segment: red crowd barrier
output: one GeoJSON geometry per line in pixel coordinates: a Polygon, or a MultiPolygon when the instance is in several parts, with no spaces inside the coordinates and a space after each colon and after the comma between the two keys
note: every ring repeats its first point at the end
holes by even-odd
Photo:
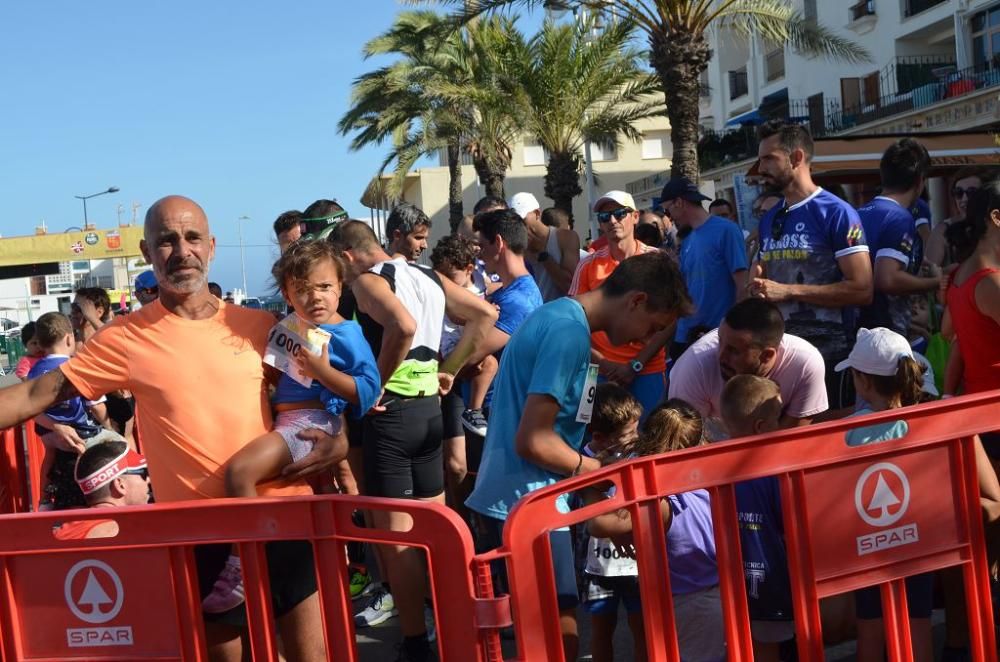
{"type": "Polygon", "coordinates": [[[212,501],[118,509],[80,510],[3,517],[0,545],[0,657],[5,660],[206,660],[204,637],[193,545],[221,542],[237,543],[244,573],[252,660],[278,660],[263,543],[274,540],[309,540],[314,546],[325,639],[330,660],[356,662],[354,621],[347,576],[345,543],[352,540],[419,547],[427,551],[429,578],[436,610],[440,658],[446,662],[467,662],[487,659],[479,634],[482,619],[489,624],[492,601],[475,599],[471,570],[474,547],[466,524],[453,512],[441,506],[411,501],[402,506],[395,500],[336,496],[330,497],[212,501]],[[406,510],[415,522],[409,533],[358,528],[350,516],[355,509],[406,510]],[[118,522],[119,532],[113,539],[59,540],[52,529],[60,522],[110,518],[118,522]]]}
{"type": "Polygon", "coordinates": [[[754,478],[777,475],[780,484],[799,656],[803,661],[825,659],[818,599],[881,584],[888,653],[891,660],[911,660],[904,577],[958,565],[963,571],[969,617],[971,650],[973,660],[997,660],[987,565],[972,435],[999,428],[1000,391],[774,434],[622,463],[531,493],[517,503],[505,525],[502,549],[477,559],[477,574],[486,573],[488,560],[503,559],[508,569],[518,662],[563,660],[563,652],[548,533],[620,507],[630,510],[637,554],[649,662],[679,661],[660,499],[667,495],[705,488],[711,493],[722,604],[730,662],[753,659],[733,484],[754,478]],[[910,429],[903,439],[848,448],[844,435],[850,429],[905,419],[910,429]],[[606,501],[564,514],[556,509],[560,495],[610,481],[616,493],[606,501]]]}
{"type": "MultiPolygon", "coordinates": [[[[876,415],[618,464],[528,495],[514,509],[504,529],[504,547],[474,558],[470,530],[455,513],[437,504],[344,496],[214,501],[97,511],[81,511],[3,516],[0,543],[0,659],[206,660],[193,546],[208,543],[235,543],[243,561],[252,659],[276,660],[277,652],[263,544],[273,540],[308,540],[314,545],[325,638],[331,660],[357,661],[353,616],[347,583],[345,542],[411,545],[426,550],[443,661],[502,660],[498,629],[514,621],[519,662],[550,661],[563,659],[548,532],[617,508],[630,509],[639,566],[649,661],[679,660],[659,500],[665,495],[706,488],[712,495],[720,584],[730,660],[753,659],[733,484],[766,475],[779,477],[800,659],[824,659],[818,599],[881,583],[889,653],[892,660],[911,660],[903,577],[953,566],[961,567],[967,596],[973,660],[997,660],[972,434],[1000,427],[996,414],[1000,391],[876,415]],[[910,429],[900,440],[852,448],[845,445],[846,430],[904,418],[910,429]],[[52,529],[61,522],[110,518],[120,525],[117,537],[92,540],[59,540],[52,529]],[[406,511],[415,521],[409,532],[357,528],[350,515],[357,509],[406,511]],[[617,487],[609,500],[564,515],[555,508],[558,495],[608,481],[617,487]],[[512,595],[494,597],[488,563],[497,558],[507,563],[512,595]]],[[[38,442],[15,431],[4,431],[0,475],[22,505],[31,498],[24,480],[10,476],[28,470],[24,445],[38,442]]]]}
{"type": "Polygon", "coordinates": [[[39,482],[37,478],[44,452],[38,439],[30,425],[24,425],[0,431],[0,514],[29,512],[38,507],[39,493],[39,482]]]}

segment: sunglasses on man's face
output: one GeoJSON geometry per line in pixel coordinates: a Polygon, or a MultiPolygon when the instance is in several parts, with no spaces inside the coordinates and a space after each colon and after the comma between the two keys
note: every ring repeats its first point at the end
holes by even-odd
{"type": "Polygon", "coordinates": [[[611,211],[604,211],[596,213],[598,222],[602,224],[610,222],[612,217],[616,220],[620,221],[632,212],[634,210],[624,207],[611,211]]]}
{"type": "Polygon", "coordinates": [[[158,287],[152,287],[150,288],[141,288],[136,292],[138,293],[152,295],[158,295],[158,287]]]}
{"type": "Polygon", "coordinates": [[[775,216],[772,221],[771,232],[772,239],[776,241],[782,237],[784,228],[784,223],[788,212],[787,207],[782,207],[775,216]]]}
{"type": "Polygon", "coordinates": [[[964,197],[970,198],[979,191],[979,187],[970,187],[963,189],[959,187],[955,187],[952,191],[952,194],[956,199],[960,199],[964,197]]]}
{"type": "Polygon", "coordinates": [[[144,480],[148,479],[148,468],[137,468],[135,469],[126,469],[125,474],[130,475],[135,475],[139,476],[144,480]]]}

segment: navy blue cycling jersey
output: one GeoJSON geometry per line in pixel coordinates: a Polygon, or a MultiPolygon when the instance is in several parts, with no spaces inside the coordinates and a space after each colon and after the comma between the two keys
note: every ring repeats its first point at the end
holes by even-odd
{"type": "MultiPolygon", "coordinates": [[[[860,218],[850,205],[819,187],[809,197],[791,206],[777,205],[761,220],[759,232],[761,244],[757,257],[765,270],[765,277],[776,282],[788,284],[825,285],[842,281],[844,277],[837,262],[840,258],[859,252],[867,252],[868,248],[860,218]]],[[[807,339],[816,346],[827,361],[845,357],[850,349],[849,341],[854,329],[854,310],[837,307],[823,307],[799,301],[786,301],[778,304],[786,321],[786,332],[807,339]]]]}
{"type": "Polygon", "coordinates": [[[792,616],[791,593],[778,481],[775,477],[764,477],[735,484],[735,490],[742,552],[750,615],[754,620],[790,620],[792,616]]]}
{"type": "MultiPolygon", "coordinates": [[[[892,259],[902,264],[904,270],[916,275],[922,262],[923,244],[916,230],[916,224],[912,212],[890,198],[878,196],[858,210],[868,242],[873,265],[880,259],[892,259]]],[[[886,327],[906,337],[908,332],[911,314],[908,295],[892,295],[880,292],[876,287],[872,304],[861,309],[859,322],[861,327],[867,328],[886,327]]]]}

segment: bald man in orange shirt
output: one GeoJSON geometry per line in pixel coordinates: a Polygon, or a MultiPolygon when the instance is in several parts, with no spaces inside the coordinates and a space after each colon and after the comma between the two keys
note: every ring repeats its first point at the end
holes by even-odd
{"type": "MultiPolygon", "coordinates": [[[[171,195],[156,202],[146,215],[141,251],[154,270],[159,286],[159,299],[131,315],[119,317],[105,326],[73,357],[56,370],[34,380],[0,390],[0,429],[14,425],[77,393],[92,398],[117,389],[131,390],[142,413],[144,450],[158,502],[224,497],[222,465],[242,446],[271,429],[272,421],[267,395],[268,376],[262,361],[268,333],[275,321],[269,313],[228,304],[211,295],[207,281],[208,266],[214,256],[215,244],[204,210],[191,199],[171,195]]],[[[274,610],[289,659],[326,660],[311,545],[306,542],[275,542],[267,545],[274,610]]],[[[261,485],[261,495],[304,495],[312,493],[301,478],[327,469],[346,456],[346,442],[311,429],[301,434],[315,442],[313,453],[284,470],[292,485],[261,485]]],[[[210,657],[214,660],[241,660],[246,619],[244,607],[205,618],[210,657]]],[[[229,555],[229,545],[205,546],[195,549],[202,593],[207,594],[229,555]]]]}

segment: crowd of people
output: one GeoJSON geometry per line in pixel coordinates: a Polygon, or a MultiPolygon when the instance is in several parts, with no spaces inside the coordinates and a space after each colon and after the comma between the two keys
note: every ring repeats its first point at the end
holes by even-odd
{"type": "MultiPolygon", "coordinates": [[[[498,547],[509,512],[527,493],[615,462],[840,418],[912,406],[936,398],[1000,388],[1000,182],[984,171],[956,175],[953,217],[933,224],[923,196],[931,161],[918,140],[893,143],[882,156],[880,194],[856,208],[811,179],[812,139],[804,126],[769,122],[760,130],[759,169],[764,191],[753,204],[758,230],[743,231],[728,200],[711,200],[683,176],[666,182],[657,209],[641,210],[626,191],[608,190],[593,205],[602,235],[582,248],[570,213],[541,206],[531,193],[483,198],[452,233],[427,250],[432,221],[419,207],[399,203],[387,218],[384,240],[330,199],[279,215],[273,229],[281,253],[270,274],[289,309],[281,317],[228,303],[206,280],[216,246],[203,208],[187,197],[167,196],[148,209],[140,251],[153,270],[135,281],[139,310],[114,317],[106,293],[78,290],[70,318],[51,312],[25,328],[25,383],[0,390],[0,428],[32,419],[51,455],[45,467],[49,508],[122,506],[146,502],[147,474],[157,501],[336,493],[429,501],[451,506],[467,521],[480,551],[498,547]]],[[[620,544],[632,530],[627,510],[595,517],[577,531],[553,530],[550,539],[566,658],[577,659],[579,614],[589,617],[593,660],[610,660],[619,604],[625,607],[635,643],[634,659],[646,658],[637,562],[620,544]]],[[[698,490],[664,497],[662,506],[679,644],[684,660],[706,662],[726,657],[709,494],[698,490]]],[[[779,493],[772,477],[737,484],[736,493],[755,657],[783,660],[795,635],[779,493]]],[[[423,552],[405,546],[351,548],[351,597],[367,601],[354,620],[359,629],[399,616],[401,660],[430,660],[435,634],[423,552]]],[[[288,659],[326,659],[311,545],[303,541],[281,541],[267,545],[274,609],[288,659]]],[[[195,552],[212,659],[240,659],[246,619],[240,557],[230,545],[202,545],[195,552]]],[[[831,630],[857,637],[859,660],[884,658],[879,593],[865,590],[825,611],[831,630]]],[[[935,577],[926,574],[907,581],[915,660],[933,660],[930,627],[935,577]]],[[[1000,437],[984,434],[977,447],[980,488],[989,523],[1000,516],[1000,488],[991,461],[1000,456],[1000,437]]],[[[946,659],[964,660],[963,603],[950,583],[946,659]]],[[[905,435],[905,410],[899,425],[855,429],[845,442],[854,447],[905,435]]],[[[413,522],[404,512],[357,512],[366,526],[407,531],[413,522]]],[[[605,498],[598,490],[586,490],[561,503],[567,509],[605,498]]],[[[103,524],[63,533],[82,537],[102,535],[103,524]]],[[[503,591],[506,573],[497,566],[494,583],[503,591]]]]}

